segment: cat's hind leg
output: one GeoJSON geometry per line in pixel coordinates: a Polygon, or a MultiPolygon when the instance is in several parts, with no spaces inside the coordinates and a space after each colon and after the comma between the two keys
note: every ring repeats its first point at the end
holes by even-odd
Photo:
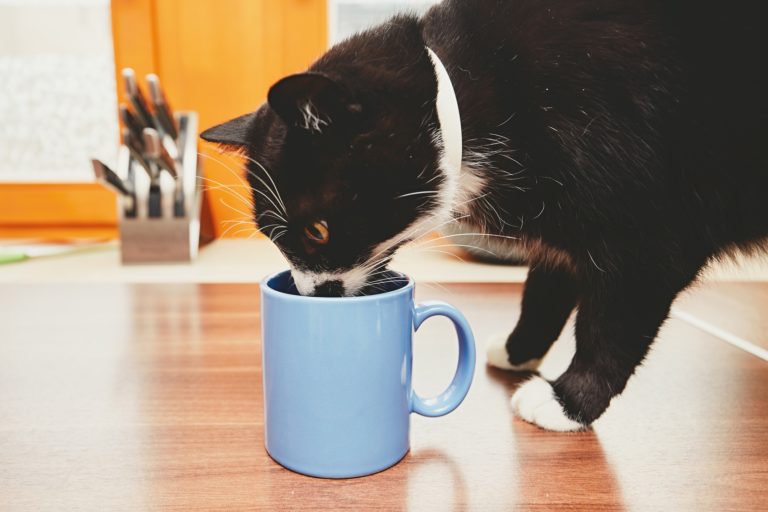
{"type": "Polygon", "coordinates": [[[551,266],[547,264],[532,265],[528,273],[523,294],[520,318],[511,335],[501,334],[490,338],[487,343],[487,360],[489,365],[503,369],[517,371],[532,371],[537,369],[540,361],[560,334],[578,299],[578,286],[575,278],[567,268],[551,266]]]}

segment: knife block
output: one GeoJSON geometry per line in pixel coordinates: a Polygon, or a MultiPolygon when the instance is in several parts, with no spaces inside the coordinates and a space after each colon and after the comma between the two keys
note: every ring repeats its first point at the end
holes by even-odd
{"type": "Polygon", "coordinates": [[[162,172],[160,178],[162,217],[149,217],[148,205],[150,180],[145,170],[132,157],[127,147],[120,146],[117,173],[123,178],[132,178],[136,190],[135,216],[127,216],[125,200],[121,195],[118,199],[119,233],[121,244],[121,260],[123,264],[173,263],[188,263],[194,260],[198,253],[200,233],[200,216],[202,196],[202,168],[197,155],[198,125],[198,116],[196,112],[177,112],[175,116],[179,127],[177,142],[180,158],[180,176],[184,198],[184,216],[174,217],[174,196],[175,182],[167,173],[162,172]]]}

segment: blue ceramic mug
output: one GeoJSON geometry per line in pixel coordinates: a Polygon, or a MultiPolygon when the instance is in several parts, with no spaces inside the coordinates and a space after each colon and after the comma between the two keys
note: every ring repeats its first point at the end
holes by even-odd
{"type": "Polygon", "coordinates": [[[372,295],[334,298],[299,296],[289,272],[285,271],[267,278],[261,284],[262,351],[266,450],[274,460],[291,470],[313,476],[332,478],[357,477],[377,472],[396,464],[409,450],[410,412],[436,417],[450,413],[463,401],[470,387],[475,365],[475,350],[472,332],[464,316],[450,305],[438,301],[414,305],[414,282],[400,274],[384,292],[372,295]],[[442,394],[430,399],[420,398],[411,387],[413,333],[425,319],[436,315],[446,316],[454,323],[459,340],[459,360],[453,381],[442,394]]]}

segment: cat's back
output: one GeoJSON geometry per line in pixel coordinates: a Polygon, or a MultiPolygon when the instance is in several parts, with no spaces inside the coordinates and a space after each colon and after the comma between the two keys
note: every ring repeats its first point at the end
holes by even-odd
{"type": "MultiPolygon", "coordinates": [[[[603,163],[610,161],[611,176],[625,176],[624,183],[637,183],[676,200],[674,207],[687,207],[701,217],[752,219],[742,238],[758,235],[768,230],[768,207],[763,195],[768,187],[768,160],[763,149],[768,139],[768,65],[765,58],[768,41],[763,3],[746,0],[727,2],[703,2],[696,0],[445,0],[425,15],[424,28],[429,43],[435,45],[451,69],[459,69],[457,93],[468,105],[467,117],[491,111],[515,112],[529,151],[538,152],[539,161],[550,162],[552,153],[559,153],[566,165],[581,165],[579,172],[599,180],[606,171],[603,163]],[[589,113],[588,125],[581,116],[589,113]]],[[[467,127],[483,125],[472,118],[467,127]]],[[[513,122],[502,127],[511,132],[513,122]]]]}
{"type": "Polygon", "coordinates": [[[741,0],[726,2],[702,2],[697,0],[445,0],[430,11],[425,18],[425,30],[445,47],[447,52],[484,58],[483,53],[504,57],[507,52],[527,58],[532,70],[564,66],[557,57],[574,59],[577,65],[588,66],[586,59],[598,59],[596,71],[604,58],[604,64],[628,67],[643,65],[646,59],[656,59],[659,64],[675,69],[682,78],[699,87],[741,92],[739,100],[744,101],[759,90],[758,104],[768,105],[768,95],[762,94],[768,84],[768,66],[764,58],[768,45],[767,8],[760,2],[741,0]]]}
{"type": "Polygon", "coordinates": [[[469,89],[476,88],[486,79],[495,83],[488,90],[508,90],[508,98],[496,98],[502,105],[508,100],[536,105],[557,105],[564,116],[577,115],[584,105],[594,101],[595,107],[608,106],[612,115],[635,113],[656,131],[701,132],[712,138],[740,139],[743,152],[745,143],[768,139],[768,62],[765,58],[768,42],[764,2],[737,0],[725,3],[694,0],[446,0],[427,13],[424,22],[428,39],[442,48],[440,54],[460,64],[476,82],[469,89]]]}

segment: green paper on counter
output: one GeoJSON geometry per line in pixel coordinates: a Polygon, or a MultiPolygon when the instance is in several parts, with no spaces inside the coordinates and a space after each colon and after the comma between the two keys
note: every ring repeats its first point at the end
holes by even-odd
{"type": "Polygon", "coordinates": [[[111,247],[114,244],[106,243],[90,243],[58,244],[44,243],[40,244],[0,245],[0,265],[17,263],[36,258],[64,255],[111,247]]]}
{"type": "Polygon", "coordinates": [[[5,264],[15,263],[19,262],[24,261],[30,257],[24,252],[12,251],[6,251],[0,248],[0,265],[5,264]]]}

